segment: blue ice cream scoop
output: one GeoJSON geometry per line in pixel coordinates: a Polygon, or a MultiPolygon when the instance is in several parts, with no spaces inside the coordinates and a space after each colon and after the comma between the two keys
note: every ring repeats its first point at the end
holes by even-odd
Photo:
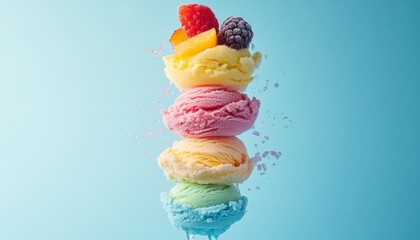
{"type": "Polygon", "coordinates": [[[247,204],[247,199],[245,196],[241,196],[238,201],[231,201],[227,203],[206,207],[197,208],[176,202],[173,200],[169,193],[165,192],[161,194],[161,200],[165,208],[168,213],[169,219],[175,226],[184,230],[189,235],[201,235],[216,238],[228,229],[234,223],[240,220],[244,216],[247,204]]]}

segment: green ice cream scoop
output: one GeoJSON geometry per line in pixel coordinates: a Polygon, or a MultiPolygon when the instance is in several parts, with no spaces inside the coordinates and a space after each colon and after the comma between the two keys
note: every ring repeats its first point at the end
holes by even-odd
{"type": "Polygon", "coordinates": [[[188,205],[194,208],[198,208],[207,207],[228,203],[231,201],[238,201],[241,196],[239,190],[236,186],[232,185],[224,185],[202,184],[183,182],[179,182],[172,188],[170,192],[170,196],[173,201],[181,204],[188,205]]]}

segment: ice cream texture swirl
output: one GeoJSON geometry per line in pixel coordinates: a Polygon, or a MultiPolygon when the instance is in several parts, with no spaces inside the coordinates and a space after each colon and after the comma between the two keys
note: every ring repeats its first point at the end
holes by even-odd
{"type": "Polygon", "coordinates": [[[261,53],[257,52],[251,55],[248,49],[242,49],[238,50],[230,48],[224,45],[219,45],[208,49],[189,57],[180,57],[175,54],[166,56],[163,59],[165,66],[165,75],[182,91],[191,88],[201,86],[218,85],[222,85],[228,89],[241,91],[246,89],[247,85],[253,80],[252,74],[259,65],[261,61],[261,53]]]}
{"type": "Polygon", "coordinates": [[[171,199],[176,202],[196,208],[208,207],[228,203],[232,201],[237,201],[240,199],[241,195],[238,188],[234,185],[224,185],[204,184],[200,184],[184,182],[179,182],[171,189],[170,194],[171,199]]]}
{"type": "Polygon", "coordinates": [[[180,141],[175,142],[170,150],[176,158],[186,163],[191,162],[207,167],[212,167],[226,164],[234,166],[238,166],[244,163],[248,158],[244,144],[240,140],[235,137],[209,137],[205,138],[186,138],[180,141]]]}
{"type": "Polygon", "coordinates": [[[158,164],[164,171],[166,175],[170,180],[179,181],[185,181],[206,184],[227,184],[240,183],[246,180],[252,172],[252,163],[247,154],[246,148],[242,141],[235,137],[207,137],[203,138],[186,138],[174,143],[173,146],[165,150],[158,158],[158,164]]]}
{"type": "Polygon", "coordinates": [[[250,99],[246,94],[235,91],[230,91],[221,86],[210,86],[208,87],[198,87],[187,90],[176,99],[175,103],[166,110],[162,110],[163,120],[167,128],[176,134],[182,137],[198,137],[221,136],[234,136],[242,133],[252,127],[258,115],[260,105],[260,101],[254,98],[250,99]]]}

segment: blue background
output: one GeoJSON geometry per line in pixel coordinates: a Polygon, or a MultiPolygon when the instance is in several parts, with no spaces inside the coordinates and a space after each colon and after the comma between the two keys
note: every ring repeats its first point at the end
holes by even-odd
{"type": "MultiPolygon", "coordinates": [[[[255,49],[266,55],[248,94],[257,96],[262,102],[261,112],[255,128],[263,134],[258,138],[249,132],[240,136],[249,148],[249,155],[272,149],[282,151],[282,156],[273,167],[268,159],[266,175],[260,176],[257,170],[240,188],[250,201],[247,213],[241,222],[236,224],[219,239],[420,239],[420,158],[420,43],[420,4],[416,1],[342,1],[332,0],[310,1],[244,1],[201,1],[213,8],[220,22],[230,15],[241,15],[253,25],[255,49]],[[261,144],[262,135],[270,136],[270,140],[261,144]],[[269,84],[268,91],[261,91],[267,79],[269,84]],[[272,87],[278,81],[280,88],[272,87]]],[[[170,225],[159,200],[159,192],[170,188],[172,184],[164,177],[155,160],[156,156],[178,138],[162,127],[158,110],[167,107],[179,93],[164,77],[161,57],[172,52],[167,40],[174,30],[179,27],[176,9],[181,1],[24,1],[0,0],[0,240],[37,239],[184,239],[184,233],[170,225]],[[160,56],[154,56],[152,51],[164,44],[160,56]]]]}

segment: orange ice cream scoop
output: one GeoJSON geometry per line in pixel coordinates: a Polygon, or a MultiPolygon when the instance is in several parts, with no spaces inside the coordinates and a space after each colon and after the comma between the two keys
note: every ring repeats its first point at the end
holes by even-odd
{"type": "Polygon", "coordinates": [[[242,141],[235,137],[207,137],[203,138],[186,138],[176,142],[159,156],[158,161],[159,165],[164,171],[168,178],[175,181],[183,181],[207,184],[211,183],[216,184],[229,184],[242,182],[248,178],[252,170],[252,163],[248,157],[245,146],[242,141]]]}

